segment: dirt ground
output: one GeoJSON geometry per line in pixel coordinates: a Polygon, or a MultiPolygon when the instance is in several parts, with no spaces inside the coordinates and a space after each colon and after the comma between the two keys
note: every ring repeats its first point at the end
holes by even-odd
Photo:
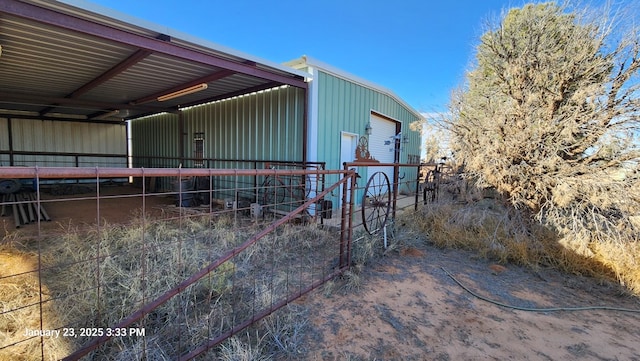
{"type": "Polygon", "coordinates": [[[616,283],[560,273],[550,269],[534,270],[510,265],[498,266],[464,251],[439,249],[427,246],[422,249],[412,248],[393,253],[378,260],[362,272],[360,290],[339,291],[328,297],[321,289],[302,300],[311,308],[307,360],[600,360],[640,360],[640,313],[613,309],[618,308],[640,310],[640,298],[629,295],[616,283]],[[476,297],[459,285],[454,278],[479,296],[508,305],[531,309],[520,310],[495,304],[476,297]],[[582,308],[574,310],[530,310],[574,307],[582,308]]]}
{"type": "MultiPolygon", "coordinates": [[[[16,228],[12,211],[8,209],[5,216],[0,218],[5,232],[17,232],[24,236],[34,236],[38,234],[38,226],[43,234],[60,232],[61,229],[69,226],[95,228],[97,219],[101,219],[101,224],[117,224],[129,222],[141,212],[143,201],[140,195],[141,189],[127,185],[115,185],[100,187],[100,203],[96,203],[96,191],[95,186],[81,186],[87,190],[76,194],[54,195],[48,190],[42,192],[42,205],[50,219],[49,221],[44,221],[24,224],[16,228]]],[[[179,209],[175,205],[175,196],[171,195],[160,194],[146,197],[144,205],[148,214],[158,214],[174,209],[179,213],[179,209]]]]}
{"type": "MultiPolygon", "coordinates": [[[[359,289],[346,289],[337,282],[337,290],[330,293],[321,288],[299,300],[310,312],[304,346],[306,357],[299,359],[328,361],[349,360],[636,360],[640,360],[640,313],[622,310],[640,310],[640,298],[630,295],[615,282],[564,274],[550,269],[530,269],[512,265],[498,266],[469,252],[458,250],[444,250],[425,245],[420,247],[393,251],[364,268],[360,274],[359,289]],[[537,310],[533,309],[580,308],[573,310],[537,310]],[[479,296],[504,304],[500,305],[480,299],[479,296]],[[478,295],[469,293],[456,280],[478,295]]],[[[54,220],[42,226],[47,229],[58,228],[71,220],[94,225],[97,215],[95,202],[68,201],[46,204],[54,220]]],[[[141,206],[141,198],[102,199],[100,217],[112,222],[125,222],[133,216],[129,210],[141,206]]],[[[169,197],[147,198],[147,209],[168,209],[174,201],[169,197]]],[[[122,189],[107,190],[101,195],[122,194],[122,189]]],[[[26,225],[20,231],[37,230],[36,225],[26,225]]],[[[12,226],[10,217],[3,220],[12,226]]]]}

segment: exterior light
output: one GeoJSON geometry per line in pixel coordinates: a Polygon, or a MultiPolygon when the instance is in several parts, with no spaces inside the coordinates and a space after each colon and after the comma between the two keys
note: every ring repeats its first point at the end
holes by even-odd
{"type": "Polygon", "coordinates": [[[158,102],[159,101],[165,101],[179,97],[197,92],[204,90],[208,88],[208,86],[206,83],[202,83],[197,85],[186,88],[170,93],[157,97],[158,102]]]}
{"type": "Polygon", "coordinates": [[[372,123],[368,122],[365,127],[365,134],[368,136],[372,134],[372,129],[371,124],[372,123]]]}

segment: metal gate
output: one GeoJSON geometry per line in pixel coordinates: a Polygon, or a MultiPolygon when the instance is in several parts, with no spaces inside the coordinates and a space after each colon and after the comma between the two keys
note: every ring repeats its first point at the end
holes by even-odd
{"type": "MultiPolygon", "coordinates": [[[[340,210],[328,224],[321,224],[317,215],[310,215],[308,209],[319,204],[325,196],[340,187],[354,189],[355,172],[311,170],[123,169],[43,168],[0,168],[4,177],[35,180],[35,204],[51,209],[59,202],[88,202],[95,206],[98,221],[84,228],[66,229],[66,233],[57,236],[44,219],[23,227],[16,256],[30,260],[31,267],[18,272],[0,271],[0,284],[24,285],[38,291],[21,303],[3,310],[0,317],[7,319],[27,318],[25,311],[36,318],[33,329],[25,330],[23,323],[0,348],[0,354],[15,355],[30,349],[43,359],[57,358],[76,360],[86,356],[97,358],[156,359],[162,358],[187,360],[203,354],[226,339],[343,272],[349,267],[352,232],[352,197],[346,193],[340,210]],[[147,177],[171,177],[179,181],[186,177],[205,177],[212,184],[215,177],[235,178],[237,194],[252,193],[257,197],[271,190],[242,183],[243,178],[293,177],[313,175],[314,180],[331,173],[344,175],[340,181],[313,192],[313,198],[296,199],[296,208],[285,214],[269,210],[279,208],[277,204],[253,203],[246,207],[236,200],[235,206],[213,205],[216,192],[228,195],[228,190],[209,189],[183,190],[167,193],[147,192],[147,177]],[[63,199],[48,197],[38,185],[42,179],[90,178],[96,182],[95,194],[63,199]],[[109,202],[123,203],[139,198],[142,207],[135,222],[124,225],[113,224],[101,219],[109,202]],[[141,177],[142,193],[110,195],[104,182],[113,178],[141,177]],[[203,192],[208,193],[209,206],[184,207],[182,200],[192,192],[194,196],[203,192]],[[149,206],[170,198],[172,204],[159,210],[149,206]],[[91,269],[90,277],[82,277],[91,269]]],[[[289,183],[284,182],[277,185],[291,191],[289,183]]]]}

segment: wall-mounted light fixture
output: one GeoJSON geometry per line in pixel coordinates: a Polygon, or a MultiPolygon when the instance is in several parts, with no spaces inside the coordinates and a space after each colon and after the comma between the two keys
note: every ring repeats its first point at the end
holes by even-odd
{"type": "Polygon", "coordinates": [[[197,85],[186,88],[170,93],[157,97],[158,102],[159,101],[166,101],[172,99],[190,94],[204,90],[208,88],[208,85],[205,83],[200,83],[202,84],[197,84],[197,85]]]}
{"type": "Polygon", "coordinates": [[[368,137],[369,136],[372,134],[372,129],[371,124],[372,123],[368,122],[365,127],[365,133],[368,137]]]}

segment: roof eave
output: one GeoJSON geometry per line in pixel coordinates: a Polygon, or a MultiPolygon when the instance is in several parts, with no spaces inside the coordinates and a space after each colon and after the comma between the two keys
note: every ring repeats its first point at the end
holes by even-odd
{"type": "Polygon", "coordinates": [[[387,95],[401,104],[410,111],[420,120],[424,121],[424,117],[416,110],[391,90],[340,69],[321,61],[303,54],[303,56],[284,63],[284,65],[289,66],[295,69],[301,69],[308,66],[315,68],[332,75],[346,80],[387,95]]]}
{"type": "Polygon", "coordinates": [[[132,27],[137,27],[143,30],[170,36],[172,43],[188,48],[209,52],[215,55],[228,55],[239,58],[245,61],[255,63],[258,67],[266,70],[282,72],[287,74],[304,78],[309,76],[306,72],[298,70],[227,47],[204,39],[200,38],[154,23],[105,7],[83,0],[59,0],[54,3],[48,1],[36,0],[32,0],[32,2],[60,12],[68,13],[73,13],[74,16],[78,16],[84,20],[89,20],[90,16],[96,22],[95,15],[98,15],[102,23],[121,30],[123,26],[132,27]]]}

